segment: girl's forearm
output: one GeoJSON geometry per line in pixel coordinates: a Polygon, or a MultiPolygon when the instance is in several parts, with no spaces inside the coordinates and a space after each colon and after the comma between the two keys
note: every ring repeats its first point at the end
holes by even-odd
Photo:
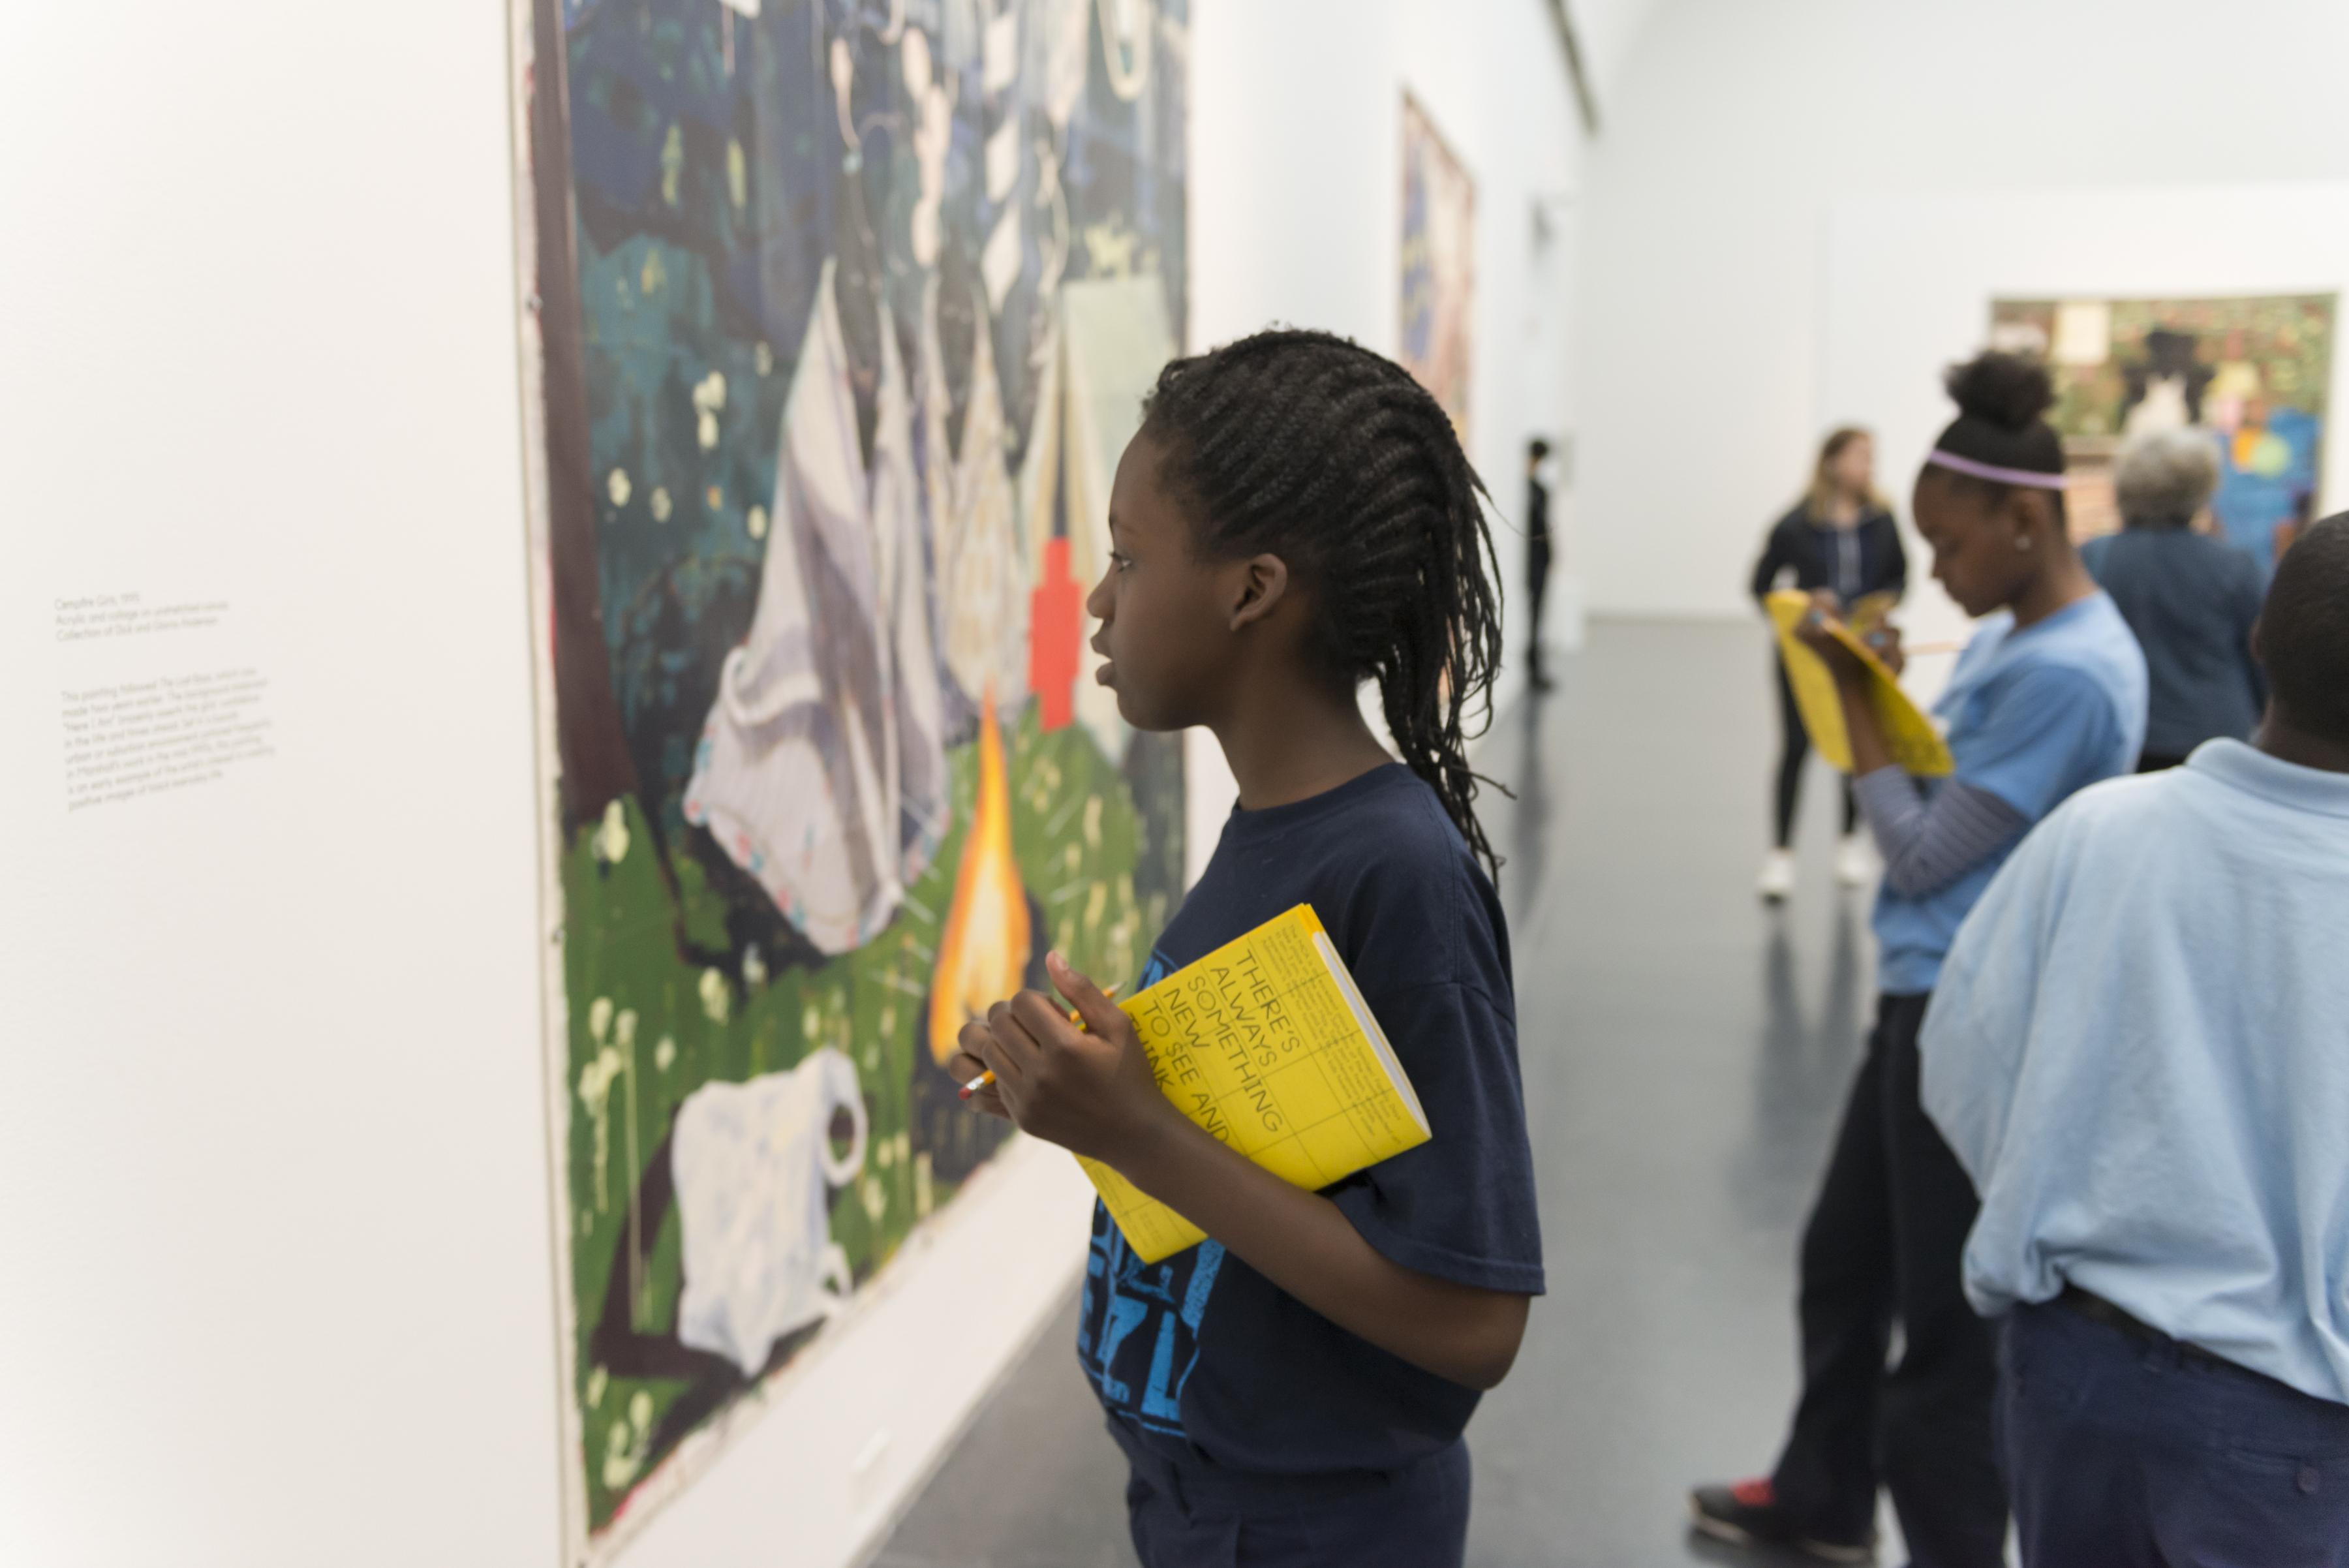
{"type": "Polygon", "coordinates": [[[1184,1117],[1169,1115],[1113,1163],[1135,1186],[1169,1205],[1287,1293],[1345,1329],[1430,1373],[1480,1390],[1496,1386],[1514,1361],[1526,1317],[1527,1297],[1456,1284],[1397,1264],[1372,1248],[1330,1199],[1292,1186],[1226,1147],[1184,1117]]]}

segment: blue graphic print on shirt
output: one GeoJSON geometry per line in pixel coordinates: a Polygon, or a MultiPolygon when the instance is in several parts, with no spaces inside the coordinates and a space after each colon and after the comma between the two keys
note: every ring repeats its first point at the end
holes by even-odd
{"type": "MultiPolygon", "coordinates": [[[[1133,1253],[1104,1207],[1096,1201],[1079,1336],[1080,1358],[1107,1408],[1149,1429],[1170,1436],[1181,1436],[1180,1393],[1196,1359],[1197,1335],[1226,1250],[1211,1240],[1157,1264],[1144,1263],[1133,1253]]],[[[1165,976],[1174,967],[1162,953],[1154,952],[1134,989],[1139,992],[1165,976]]]]}
{"type": "MultiPolygon", "coordinates": [[[[1395,1263],[1475,1289],[1537,1295],[1544,1287],[1528,1143],[1525,1130],[1506,929],[1495,895],[1431,786],[1396,763],[1301,802],[1232,814],[1205,869],[1155,940],[1139,987],[1157,982],[1300,903],[1316,909],[1425,1108],[1431,1141],[1322,1190],[1366,1242],[1395,1263]]],[[[1213,1240],[1152,1264],[1138,1260],[1107,1214],[1095,1209],[1078,1334],[1079,1359],[1122,1440],[1166,1461],[1266,1477],[1396,1470],[1456,1444],[1479,1395],[1376,1348],[1303,1303],[1213,1240]]]]}

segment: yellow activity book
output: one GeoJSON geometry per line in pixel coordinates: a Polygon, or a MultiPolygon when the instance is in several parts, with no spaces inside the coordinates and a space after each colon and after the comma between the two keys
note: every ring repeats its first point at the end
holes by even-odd
{"type": "MultiPolygon", "coordinates": [[[[1796,629],[1813,607],[1810,595],[1792,589],[1771,593],[1766,602],[1799,711],[1813,744],[1831,765],[1849,774],[1855,767],[1835,679],[1821,658],[1799,639],[1796,629]]],[[[1896,677],[1847,624],[1831,623],[1832,635],[1858,655],[1870,672],[1869,692],[1894,762],[1909,774],[1924,776],[1945,776],[1954,771],[1954,762],[1940,732],[1900,688],[1896,677]]]]}
{"type": "MultiPolygon", "coordinates": [[[[1251,1160],[1301,1189],[1317,1189],[1429,1140],[1428,1120],[1402,1067],[1312,908],[1301,904],[1118,1004],[1136,1024],[1162,1090],[1190,1119],[1251,1160]]],[[[1201,1231],[1104,1164],[1079,1158],[1134,1253],[1154,1263],[1206,1239],[1201,1231]]]]}

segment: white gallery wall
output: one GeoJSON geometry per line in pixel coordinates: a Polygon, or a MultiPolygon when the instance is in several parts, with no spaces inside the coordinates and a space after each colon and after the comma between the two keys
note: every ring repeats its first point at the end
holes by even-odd
{"type": "MultiPolygon", "coordinates": [[[[1192,344],[1210,347],[1275,323],[1336,330],[1388,354],[1398,347],[1401,230],[1401,101],[1409,89],[1476,181],[1475,300],[1470,453],[1498,506],[1494,535],[1511,608],[1510,659],[1495,702],[1506,707],[1522,680],[1524,445],[1532,435],[1571,428],[1571,225],[1576,217],[1583,140],[1563,47],[1546,0],[1196,0],[1195,17],[1192,223],[1192,344]],[[1537,249],[1536,204],[1555,226],[1545,265],[1537,249]]],[[[1189,847],[1194,869],[1204,864],[1234,796],[1213,738],[1195,732],[1190,745],[1189,847]]],[[[1552,594],[1570,602],[1578,565],[1570,534],[1552,594]]],[[[1627,1],[1599,7],[1613,19],[1627,1]]]]}
{"type": "MultiPolygon", "coordinates": [[[[0,54],[0,284],[11,304],[0,398],[9,566],[1,576],[0,981],[14,1044],[0,1110],[0,1179],[16,1215],[0,1266],[0,1562],[74,1564],[554,1564],[559,1549],[555,1325],[539,1012],[537,804],[523,523],[505,24],[501,5],[426,0],[384,10],[244,0],[202,8],[126,0],[97,25],[76,7],[26,7],[0,54]],[[251,754],[189,788],[67,809],[74,691],[233,674],[251,754]],[[107,616],[138,635],[80,638],[107,616]]],[[[1417,91],[1480,182],[1476,456],[1512,515],[1524,435],[1566,416],[1564,367],[1544,379],[1508,352],[1532,316],[1531,201],[1575,191],[1575,115],[1544,0],[1197,0],[1194,341],[1224,339],[1279,317],[1393,347],[1402,88],[1417,91]]],[[[1059,1152],[1030,1146],[1005,1159],[780,1388],[757,1428],[627,1550],[627,1565],[845,1564],[868,1549],[1081,1265],[1085,1187],[1059,1152]]],[[[1229,799],[1208,776],[1196,795],[1208,837],[1229,799]]]]}
{"type": "Polygon", "coordinates": [[[0,1562],[56,1564],[549,1563],[556,1519],[555,1386],[534,940],[535,840],[502,23],[499,6],[440,0],[371,11],[263,0],[197,7],[130,0],[98,19],[76,7],[19,7],[0,58],[0,288],[10,302],[0,393],[8,566],[1,571],[0,982],[12,1037],[0,1116],[0,1180],[15,1216],[0,1269],[0,1562]],[[258,671],[273,755],[234,763],[218,782],[67,812],[62,727],[71,691],[227,669],[258,671]],[[215,624],[103,640],[59,640],[75,601],[136,595],[143,607],[218,604],[215,624]]]}
{"type": "MultiPolygon", "coordinates": [[[[2340,63],[2349,59],[2349,7],[2304,0],[1969,0],[1965,5],[1879,0],[1658,0],[1607,93],[1608,120],[1588,158],[1577,364],[1582,415],[1578,531],[1594,611],[1641,614],[1745,616],[1744,582],[1764,527],[1797,493],[1817,438],[1831,421],[1892,421],[1900,406],[1829,399],[1829,211],[1856,197],[2134,187],[2145,193],[2349,179],[2349,143],[2336,111],[2340,63]]],[[[1988,255],[2002,239],[2049,264],[2048,282],[2104,292],[2101,265],[2147,279],[2159,269],[2118,234],[2103,252],[2055,254],[2022,230],[1969,237],[1970,254],[1988,255]]],[[[1933,389],[1939,367],[1965,339],[1948,331],[1855,348],[1884,355],[1882,384],[1933,389]]],[[[2250,235],[2232,246],[2208,235],[2193,275],[2202,289],[2260,288],[2273,272],[2250,235]]],[[[1898,497],[1910,476],[1888,463],[1882,476],[1898,497]]],[[[1880,208],[1878,222],[1902,222],[1909,208],[1880,208]]]]}
{"type": "MultiPolygon", "coordinates": [[[[1888,473],[1912,474],[1951,412],[1934,379],[1914,369],[1951,362],[1980,348],[1990,298],[2349,293],[2349,182],[1853,199],[1834,206],[1826,243],[1826,306],[1820,386],[1826,421],[1864,420],[1878,430],[1881,461],[1888,473]]],[[[1920,572],[1909,621],[1914,637],[1933,641],[1962,634],[1965,615],[1920,572]]],[[[2349,468],[2337,443],[2318,500],[2322,513],[2349,505],[2349,468]]],[[[2349,408],[2349,355],[2335,348],[2330,399],[2333,409],[2349,408]]],[[[1950,660],[1920,662],[1920,680],[1937,686],[1950,660]]]]}

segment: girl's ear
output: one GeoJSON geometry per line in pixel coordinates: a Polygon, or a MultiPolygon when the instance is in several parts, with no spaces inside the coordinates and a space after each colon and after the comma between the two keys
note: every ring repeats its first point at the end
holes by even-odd
{"type": "Polygon", "coordinates": [[[1240,562],[1234,577],[1234,593],[1230,607],[1229,627],[1235,631],[1263,619],[1285,598],[1289,586],[1288,569],[1284,560],[1276,555],[1262,554],[1240,562]]]}
{"type": "Polygon", "coordinates": [[[2018,551],[2045,547],[2062,529],[2062,524],[2046,493],[2033,489],[2017,489],[2009,495],[2009,509],[2018,551]]]}

